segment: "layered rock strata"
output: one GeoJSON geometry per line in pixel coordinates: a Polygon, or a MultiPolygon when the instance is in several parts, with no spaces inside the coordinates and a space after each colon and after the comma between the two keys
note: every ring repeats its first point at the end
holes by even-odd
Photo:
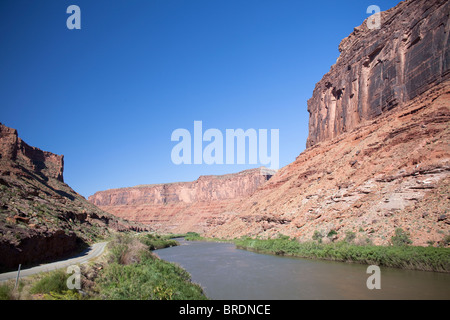
{"type": "Polygon", "coordinates": [[[94,206],[63,182],[63,156],[44,151],[30,146],[18,137],[17,130],[5,126],[0,123],[0,271],[17,268],[19,264],[25,265],[35,263],[39,263],[70,254],[85,244],[93,241],[97,238],[107,236],[111,230],[145,230],[147,227],[125,221],[101,210],[94,206]]]}
{"type": "Polygon", "coordinates": [[[352,238],[355,243],[389,244],[396,228],[401,228],[409,234],[414,245],[449,245],[450,233],[450,133],[449,26],[450,2],[442,0],[408,0],[381,14],[381,29],[369,30],[365,22],[339,45],[341,54],[336,63],[316,86],[308,105],[310,118],[307,148],[294,162],[281,169],[269,180],[260,184],[250,192],[228,197],[230,185],[218,184],[212,189],[181,184],[153,186],[153,191],[135,188],[126,193],[122,188],[89,199],[113,214],[148,223],[160,230],[171,231],[198,231],[207,236],[230,238],[245,236],[277,237],[280,233],[294,237],[301,241],[311,241],[314,234],[327,242],[352,238]],[[207,200],[199,196],[198,189],[208,195],[207,200]]]}
{"type": "Polygon", "coordinates": [[[336,63],[316,86],[308,105],[310,118],[307,148],[293,163],[279,170],[276,175],[248,199],[229,208],[228,212],[211,219],[206,235],[230,238],[246,235],[253,236],[274,237],[280,233],[292,236],[302,241],[311,241],[314,234],[328,241],[343,240],[349,235],[359,243],[389,244],[396,228],[401,228],[410,234],[411,239],[415,245],[449,245],[450,233],[450,145],[450,93],[449,66],[450,2],[438,0],[408,0],[381,14],[381,30],[368,30],[366,23],[356,28],[352,34],[341,42],[339,49],[341,53],[336,63]]]}
{"type": "Polygon", "coordinates": [[[394,108],[400,108],[406,103],[436,85],[450,78],[450,55],[449,44],[450,22],[449,18],[450,2],[443,0],[414,0],[402,2],[394,8],[381,13],[381,28],[369,30],[366,22],[357,28],[339,44],[340,56],[327,74],[318,82],[308,103],[309,121],[309,135],[307,141],[307,147],[338,137],[342,133],[351,131],[367,120],[371,120],[394,108]]]}
{"type": "Polygon", "coordinates": [[[227,207],[249,196],[269,179],[276,171],[264,168],[246,170],[238,173],[218,176],[202,176],[192,182],[185,182],[149,185],[100,191],[89,197],[89,201],[104,210],[122,218],[147,224],[161,232],[170,232],[174,233],[192,231],[201,232],[205,231],[207,219],[213,218],[216,213],[225,211],[227,207]]]}
{"type": "Polygon", "coordinates": [[[342,240],[351,232],[359,243],[389,244],[396,228],[401,228],[410,234],[411,239],[415,245],[446,244],[445,238],[450,235],[450,146],[450,83],[446,82],[412,101],[403,108],[391,111],[349,133],[342,134],[339,138],[321,143],[306,150],[291,164],[281,169],[263,186],[247,199],[228,208],[226,212],[208,221],[207,236],[230,238],[246,236],[276,237],[279,233],[291,236],[303,241],[311,241],[315,231],[325,240],[342,240]]]}

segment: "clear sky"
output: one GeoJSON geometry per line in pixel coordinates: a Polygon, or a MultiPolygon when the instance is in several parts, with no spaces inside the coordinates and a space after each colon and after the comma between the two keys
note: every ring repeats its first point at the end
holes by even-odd
{"type": "Polygon", "coordinates": [[[376,4],[384,11],[396,5],[398,0],[307,1],[293,0],[119,0],[0,0],[0,122],[17,129],[21,138],[30,145],[65,156],[64,181],[85,197],[101,190],[145,184],[196,180],[200,175],[233,173],[261,165],[193,165],[175,165],[171,159],[171,150],[178,143],[170,141],[174,129],[184,128],[193,133],[195,120],[202,121],[203,129],[215,128],[225,133],[225,129],[279,129],[279,158],[280,168],[292,162],[304,150],[308,131],[307,101],[311,96],[315,85],[338,58],[338,44],[368,17],[366,10],[369,5],[376,4]],[[68,5],[77,4],[81,10],[81,30],[69,30],[66,25],[68,5]]]}

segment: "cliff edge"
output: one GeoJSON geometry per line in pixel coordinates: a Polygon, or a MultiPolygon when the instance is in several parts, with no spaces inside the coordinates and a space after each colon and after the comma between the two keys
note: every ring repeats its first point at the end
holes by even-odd
{"type": "Polygon", "coordinates": [[[402,108],[409,101],[450,78],[450,55],[449,44],[450,22],[449,18],[450,4],[447,0],[408,0],[400,3],[394,8],[381,13],[381,28],[369,30],[366,21],[354,30],[347,38],[343,39],[339,46],[340,56],[327,74],[317,83],[312,96],[308,101],[309,123],[309,135],[307,141],[307,147],[338,137],[342,133],[352,131],[367,120],[371,120],[394,108],[402,108]]]}
{"type": "Polygon", "coordinates": [[[8,127],[0,123],[0,270],[17,269],[19,264],[25,265],[35,263],[40,263],[72,253],[86,244],[108,235],[111,230],[143,230],[147,228],[115,217],[97,208],[68,186],[63,179],[64,157],[27,145],[18,135],[17,130],[8,127]]]}
{"type": "Polygon", "coordinates": [[[249,196],[274,175],[276,171],[265,168],[249,169],[235,174],[201,176],[196,181],[149,185],[100,191],[89,197],[89,201],[104,210],[122,218],[150,225],[154,229],[160,232],[169,232],[176,233],[192,231],[203,232],[208,228],[208,220],[213,219],[216,214],[225,211],[227,207],[241,201],[249,196]]]}
{"type": "Polygon", "coordinates": [[[360,243],[388,244],[396,229],[401,228],[409,234],[414,245],[449,245],[450,227],[450,150],[449,146],[450,136],[450,58],[448,37],[450,32],[450,2],[439,0],[411,0],[402,2],[395,7],[381,14],[381,29],[369,30],[365,23],[356,29],[338,46],[341,53],[337,61],[317,84],[307,105],[310,116],[307,149],[292,163],[278,171],[267,183],[248,198],[228,209],[229,213],[216,216],[205,235],[229,238],[244,236],[275,237],[280,233],[295,237],[301,241],[311,241],[313,236],[329,241],[343,240],[349,233],[360,243]]]}

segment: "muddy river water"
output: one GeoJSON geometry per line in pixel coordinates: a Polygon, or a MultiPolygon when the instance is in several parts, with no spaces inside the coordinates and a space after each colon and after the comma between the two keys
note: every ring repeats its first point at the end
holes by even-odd
{"type": "Polygon", "coordinates": [[[367,265],[284,257],[262,254],[236,249],[234,244],[224,243],[188,241],[177,239],[182,245],[155,251],[158,256],[164,260],[177,263],[191,274],[193,282],[200,284],[209,298],[221,300],[248,299],[290,300],[305,299],[444,299],[450,299],[450,274],[420,271],[415,271],[381,267],[379,277],[380,289],[368,289],[367,282],[372,273],[367,273],[367,265]]]}

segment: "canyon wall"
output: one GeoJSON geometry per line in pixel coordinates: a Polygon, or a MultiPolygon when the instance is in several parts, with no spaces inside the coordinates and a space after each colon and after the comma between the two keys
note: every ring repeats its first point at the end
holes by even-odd
{"type": "Polygon", "coordinates": [[[16,269],[20,263],[24,266],[33,263],[40,263],[72,253],[86,243],[92,242],[98,237],[107,236],[111,230],[117,231],[124,230],[147,230],[147,227],[120,219],[94,206],[63,182],[63,156],[55,154],[30,146],[20,139],[16,130],[0,124],[0,271],[16,269]]]}
{"type": "Polygon", "coordinates": [[[0,159],[8,161],[12,161],[23,166],[25,168],[44,177],[53,178],[63,182],[64,156],[41,150],[37,148],[30,146],[18,137],[17,129],[10,128],[0,123],[0,159]]]}
{"type": "Polygon", "coordinates": [[[381,14],[381,29],[369,31],[365,22],[339,45],[340,55],[336,63],[316,86],[308,103],[310,118],[307,148],[294,162],[279,170],[270,180],[247,199],[228,208],[226,214],[216,215],[214,221],[210,221],[206,236],[229,238],[244,236],[277,237],[280,233],[294,237],[301,241],[311,241],[314,235],[326,241],[345,240],[349,235],[359,244],[388,244],[396,229],[401,228],[407,232],[415,245],[449,245],[450,227],[450,146],[450,98],[449,61],[450,1],[411,0],[402,2],[395,7],[381,14]]]}
{"type": "Polygon", "coordinates": [[[302,152],[294,162],[282,168],[263,186],[248,198],[227,208],[227,213],[216,215],[214,221],[209,221],[209,227],[205,235],[210,237],[231,238],[243,236],[277,237],[279,233],[297,238],[301,241],[312,241],[314,233],[325,241],[343,240],[351,233],[358,244],[388,245],[397,227],[409,233],[414,245],[449,245],[445,237],[450,235],[450,146],[450,80],[421,95],[400,109],[393,110],[351,132],[342,134],[338,138],[315,145],[302,152]]]}
{"type": "Polygon", "coordinates": [[[450,217],[448,210],[450,206],[450,93],[448,36],[450,31],[449,1],[408,0],[381,14],[381,29],[369,31],[365,22],[338,46],[341,53],[336,63],[316,86],[308,103],[310,118],[307,148],[295,161],[279,170],[268,180],[269,176],[257,171],[251,171],[224,177],[202,177],[194,182],[135,187],[100,192],[89,198],[92,203],[117,216],[144,223],[161,232],[177,232],[196,231],[211,237],[231,238],[243,236],[276,237],[281,233],[303,241],[311,241],[313,236],[322,237],[324,242],[353,238],[359,244],[388,245],[396,229],[401,228],[407,232],[415,245],[449,245],[450,217]]]}
{"type": "Polygon", "coordinates": [[[90,202],[98,206],[104,210],[122,218],[151,225],[152,228],[162,232],[185,232],[190,231],[203,232],[207,227],[206,221],[211,218],[217,213],[225,211],[229,205],[236,203],[249,196],[268,180],[276,172],[266,168],[258,168],[243,171],[235,174],[202,176],[192,182],[184,182],[138,186],[134,187],[108,190],[98,192],[88,198],[90,202]]]}
{"type": "Polygon", "coordinates": [[[381,13],[381,28],[370,30],[365,23],[358,27],[346,38],[339,45],[340,56],[327,74],[318,82],[308,103],[309,121],[309,135],[307,141],[307,148],[320,142],[332,139],[359,126],[364,121],[374,119],[388,110],[399,107],[450,77],[450,54],[448,38],[450,30],[450,2],[443,0],[415,0],[402,2],[396,7],[381,13]]]}

